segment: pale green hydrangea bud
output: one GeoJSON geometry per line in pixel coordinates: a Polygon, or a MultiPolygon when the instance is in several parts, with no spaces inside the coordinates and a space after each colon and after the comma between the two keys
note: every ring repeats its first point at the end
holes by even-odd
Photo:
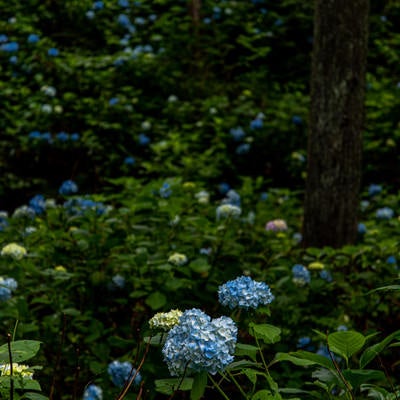
{"type": "Polygon", "coordinates": [[[186,255],[179,253],[174,253],[168,258],[168,262],[177,266],[181,266],[186,264],[188,260],[186,255]]]}
{"type": "Polygon", "coordinates": [[[158,313],[153,316],[149,321],[149,325],[151,329],[160,329],[166,331],[170,330],[173,327],[179,323],[179,318],[181,317],[182,313],[179,309],[174,309],[166,313],[158,313]]]}
{"type": "MultiPolygon", "coordinates": [[[[33,375],[33,371],[29,370],[29,366],[23,364],[13,363],[12,366],[13,371],[13,376],[19,376],[25,378],[32,379],[33,375]]],[[[11,371],[10,364],[0,364],[0,372],[1,376],[9,376],[11,375],[11,371]]]]}
{"type": "Polygon", "coordinates": [[[4,256],[10,256],[15,259],[17,260],[21,260],[27,253],[27,251],[24,247],[19,245],[15,243],[11,243],[5,246],[4,246],[2,250],[1,251],[1,255],[4,256]]]}

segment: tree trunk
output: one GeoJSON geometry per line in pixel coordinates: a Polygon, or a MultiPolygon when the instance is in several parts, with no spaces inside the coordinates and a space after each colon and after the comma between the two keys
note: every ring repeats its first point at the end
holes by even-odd
{"type": "Polygon", "coordinates": [[[357,220],[361,174],[362,133],[364,118],[365,81],[368,31],[369,0],[316,0],[315,7],[313,55],[312,62],[310,122],[308,142],[308,161],[303,230],[303,246],[321,247],[325,246],[338,247],[355,242],[357,235],[357,220]]]}

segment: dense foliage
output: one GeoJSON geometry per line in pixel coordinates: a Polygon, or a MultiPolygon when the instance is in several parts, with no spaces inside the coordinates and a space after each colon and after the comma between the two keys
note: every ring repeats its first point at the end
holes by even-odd
{"type": "Polygon", "coordinates": [[[396,348],[400,327],[397,315],[398,239],[398,207],[400,84],[399,71],[400,5],[390,1],[374,1],[371,8],[364,165],[364,190],[361,195],[359,243],[340,249],[301,248],[302,193],[305,175],[308,93],[313,14],[312,1],[229,0],[203,0],[197,12],[194,2],[174,0],[94,0],[0,1],[0,127],[1,131],[0,222],[0,326],[4,339],[0,351],[0,397],[9,398],[11,381],[15,388],[14,398],[44,399],[167,398],[179,387],[176,398],[217,398],[281,399],[310,398],[396,398],[398,379],[396,348]],[[226,369],[220,380],[214,373],[226,369]]]}

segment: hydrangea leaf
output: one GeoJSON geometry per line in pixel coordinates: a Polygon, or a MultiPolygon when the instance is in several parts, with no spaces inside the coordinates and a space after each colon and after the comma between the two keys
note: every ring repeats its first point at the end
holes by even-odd
{"type": "Polygon", "coordinates": [[[275,326],[268,324],[258,324],[250,323],[249,326],[249,333],[253,336],[263,340],[266,344],[272,344],[278,342],[280,339],[281,329],[275,326]]]}
{"type": "MultiPolygon", "coordinates": [[[[36,355],[40,348],[41,342],[33,340],[18,340],[20,341],[15,341],[11,343],[12,362],[19,363],[29,359],[36,355]]],[[[0,364],[6,364],[10,363],[9,356],[8,344],[3,344],[5,345],[0,346],[0,364]]]]}
{"type": "Polygon", "coordinates": [[[207,372],[202,372],[195,375],[190,395],[190,400],[200,400],[204,394],[207,383],[208,377],[207,372]]]}
{"type": "Polygon", "coordinates": [[[166,304],[167,300],[165,295],[160,292],[157,291],[148,296],[145,302],[148,306],[149,306],[154,310],[160,309],[161,308],[166,304]]]}
{"type": "Polygon", "coordinates": [[[360,368],[363,368],[368,364],[379,354],[386,348],[392,340],[396,338],[397,340],[400,336],[400,330],[394,332],[388,336],[383,340],[381,342],[377,343],[372,346],[367,348],[363,353],[360,358],[360,368]]]}
{"type": "Polygon", "coordinates": [[[237,343],[236,346],[235,351],[235,355],[240,356],[247,356],[253,360],[254,361],[256,361],[256,356],[259,349],[255,346],[247,344],[237,343]]]}
{"type": "Polygon", "coordinates": [[[283,398],[278,394],[274,394],[269,391],[269,390],[264,389],[257,392],[252,396],[251,400],[279,400],[283,398]]]}
{"type": "Polygon", "coordinates": [[[365,345],[366,339],[361,333],[354,331],[339,331],[328,335],[328,343],[330,350],[339,355],[347,359],[357,352],[365,345]]]}
{"type": "Polygon", "coordinates": [[[166,395],[170,395],[178,389],[178,384],[179,386],[179,390],[186,391],[191,390],[193,385],[193,378],[184,378],[183,380],[179,378],[172,378],[170,379],[163,379],[155,380],[155,385],[157,393],[158,392],[166,395]]]}

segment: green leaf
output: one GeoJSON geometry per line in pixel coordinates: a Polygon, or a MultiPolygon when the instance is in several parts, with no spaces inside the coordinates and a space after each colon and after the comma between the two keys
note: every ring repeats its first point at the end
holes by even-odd
{"type": "Polygon", "coordinates": [[[268,390],[267,390],[264,389],[257,392],[252,396],[251,400],[280,400],[281,398],[282,397],[278,394],[273,394],[268,390]]]}
{"type": "Polygon", "coordinates": [[[178,389],[183,391],[187,391],[192,389],[193,383],[193,378],[184,378],[183,380],[179,378],[173,378],[169,379],[164,379],[156,380],[155,383],[155,387],[156,391],[166,395],[171,395],[172,393],[178,389]],[[178,387],[179,384],[179,389],[178,387]]]}
{"type": "MultiPolygon", "coordinates": [[[[41,388],[39,382],[35,380],[25,377],[19,376],[15,375],[17,376],[13,376],[14,388],[17,389],[34,390],[41,391],[41,388]]],[[[7,375],[3,376],[0,376],[0,387],[5,388],[10,388],[10,385],[11,377],[7,375]]]]}
{"type": "Polygon", "coordinates": [[[372,346],[367,348],[363,353],[360,358],[360,368],[363,368],[368,364],[389,345],[392,340],[397,339],[400,337],[400,330],[394,332],[388,336],[380,342],[372,346]]]}
{"type": "Polygon", "coordinates": [[[243,369],[242,373],[243,372],[247,377],[253,385],[255,385],[257,381],[257,373],[258,371],[252,369],[246,368],[247,369],[243,369]]]}
{"type": "MultiPolygon", "coordinates": [[[[18,340],[20,341],[15,341],[11,343],[11,347],[12,359],[13,362],[18,363],[29,359],[36,355],[40,348],[41,342],[32,340],[18,340]]],[[[5,345],[0,346],[0,364],[10,364],[9,355],[8,344],[3,344],[5,345]]]]}
{"type": "Polygon", "coordinates": [[[23,398],[25,398],[31,400],[48,400],[48,397],[44,396],[41,394],[33,392],[29,392],[25,393],[23,398]]]}
{"type": "Polygon", "coordinates": [[[296,357],[291,355],[287,353],[277,353],[275,356],[274,361],[288,361],[298,366],[303,366],[316,365],[315,361],[313,361],[306,359],[296,357]]]}
{"type": "Polygon", "coordinates": [[[352,369],[350,370],[343,370],[342,373],[346,380],[350,383],[353,388],[358,388],[362,384],[369,381],[374,380],[385,380],[385,376],[384,372],[376,370],[356,370],[352,369]]]}
{"type": "Polygon", "coordinates": [[[235,355],[240,356],[247,356],[253,360],[254,361],[256,361],[256,356],[258,351],[259,351],[258,347],[251,345],[239,343],[237,343],[236,346],[235,351],[235,355]]]}
{"type": "Polygon", "coordinates": [[[278,342],[280,339],[281,329],[272,325],[266,324],[258,324],[250,323],[249,326],[249,333],[253,336],[261,339],[267,344],[272,344],[278,342]]]}
{"type": "Polygon", "coordinates": [[[209,271],[211,267],[208,263],[206,259],[202,258],[199,258],[194,260],[189,264],[189,268],[194,272],[199,273],[197,274],[205,273],[209,271]]]}
{"type": "Polygon", "coordinates": [[[328,335],[328,344],[331,351],[344,357],[346,360],[361,349],[365,345],[366,339],[361,333],[354,331],[339,331],[328,335]]]}
{"type": "Polygon", "coordinates": [[[165,295],[157,291],[148,296],[146,300],[144,302],[154,310],[160,309],[161,308],[166,304],[167,300],[165,295]]]}
{"type": "Polygon", "coordinates": [[[300,350],[298,351],[289,353],[289,355],[298,358],[302,360],[307,360],[312,362],[313,364],[322,366],[322,367],[330,369],[334,369],[334,365],[330,359],[324,356],[310,352],[304,350],[300,350]]]}
{"type": "Polygon", "coordinates": [[[208,377],[207,372],[203,372],[196,374],[194,378],[192,387],[190,395],[190,400],[200,400],[203,395],[204,394],[207,383],[208,377]]]}

